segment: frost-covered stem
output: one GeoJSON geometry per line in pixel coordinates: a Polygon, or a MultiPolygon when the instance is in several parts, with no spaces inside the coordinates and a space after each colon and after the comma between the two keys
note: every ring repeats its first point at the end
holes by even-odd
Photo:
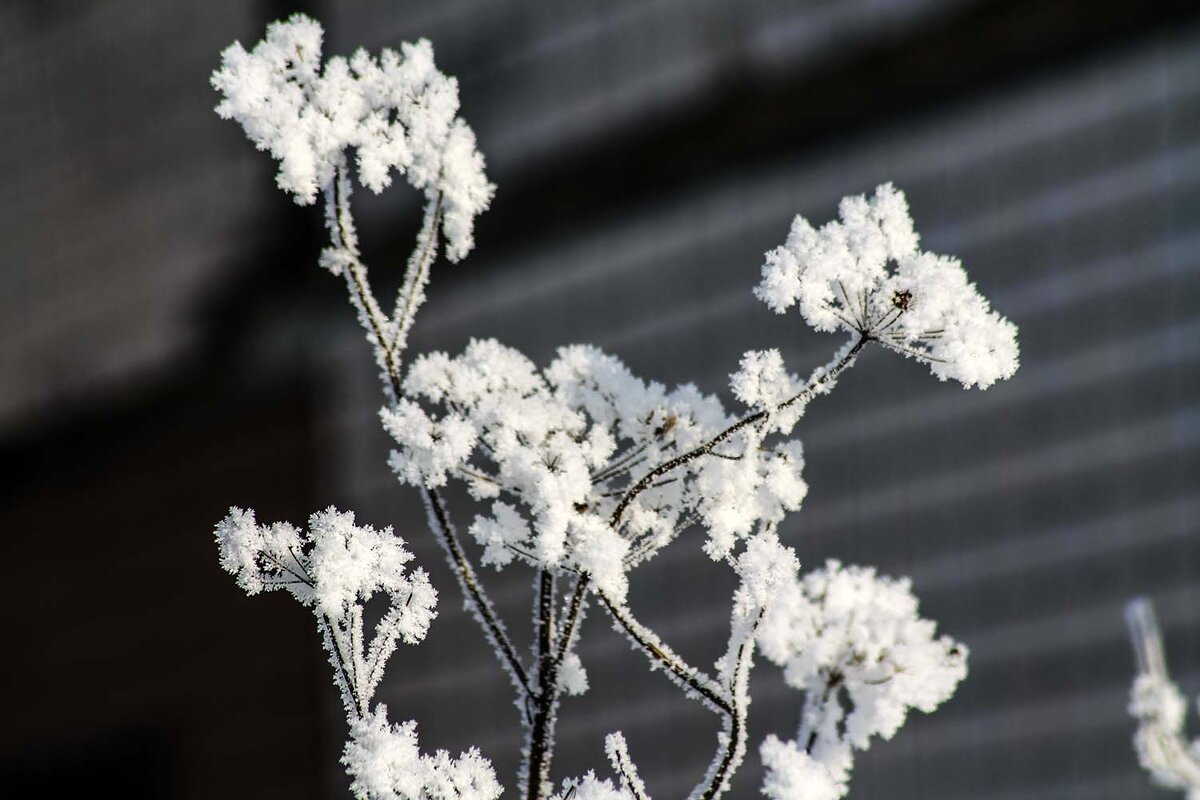
{"type": "Polygon", "coordinates": [[[704,780],[693,791],[689,797],[699,800],[716,800],[728,790],[731,778],[745,758],[748,730],[747,723],[749,699],[748,687],[750,670],[753,662],[754,638],[758,623],[762,616],[760,612],[746,630],[732,655],[734,662],[728,689],[730,707],[725,717],[722,733],[718,736],[718,750],[704,780]]]}
{"type": "Polygon", "coordinates": [[[426,489],[422,491],[430,526],[445,552],[452,571],[456,577],[465,600],[511,680],[518,695],[517,704],[521,708],[523,724],[529,725],[528,699],[533,693],[526,670],[514,646],[508,636],[506,628],[491,602],[459,541],[440,494],[435,489],[426,489]]]}
{"type": "Polygon", "coordinates": [[[397,296],[390,340],[387,347],[389,370],[399,371],[399,359],[407,344],[407,339],[417,312],[425,299],[425,288],[429,281],[430,269],[437,255],[437,231],[442,211],[442,198],[440,194],[427,204],[417,245],[409,259],[404,280],[397,296]]]}
{"type": "Polygon", "coordinates": [[[337,635],[338,625],[323,614],[318,616],[318,624],[331,662],[335,669],[335,677],[342,694],[343,703],[347,711],[356,718],[360,718],[368,712],[365,699],[361,698],[357,690],[356,684],[350,673],[352,664],[343,651],[337,635]]]}
{"type": "Polygon", "coordinates": [[[1160,631],[1153,607],[1149,599],[1142,597],[1129,602],[1126,608],[1125,615],[1137,664],[1138,674],[1147,674],[1164,680],[1168,679],[1165,657],[1160,631]]]}
{"type": "Polygon", "coordinates": [[[386,379],[389,396],[393,401],[400,396],[400,375],[393,348],[389,347],[387,332],[388,319],[378,304],[371,288],[366,267],[360,259],[357,236],[350,208],[351,183],[344,160],[337,170],[335,179],[326,190],[326,218],[333,246],[343,255],[342,269],[351,301],[357,311],[360,322],[372,345],[377,363],[386,379]]]}
{"type": "Polygon", "coordinates": [[[602,593],[598,592],[601,602],[622,630],[646,655],[654,666],[662,667],[668,677],[682,689],[688,697],[698,697],[705,706],[718,713],[731,714],[733,707],[718,683],[700,670],[690,665],[661,640],[654,632],[635,619],[628,607],[614,602],[602,593]]]}
{"type": "Polygon", "coordinates": [[[1130,710],[1138,720],[1139,727],[1134,739],[1140,762],[1162,786],[1187,790],[1190,798],[1200,791],[1200,761],[1183,734],[1184,703],[1177,687],[1171,682],[1167,669],[1160,630],[1150,600],[1138,597],[1127,605],[1126,616],[1137,661],[1138,675],[1134,685],[1134,696],[1130,710]]]}
{"type": "Polygon", "coordinates": [[[535,641],[538,686],[533,721],[528,738],[526,767],[524,771],[525,793],[527,800],[538,800],[551,794],[550,767],[553,754],[554,731],[559,694],[559,681],[560,663],[556,656],[554,622],[555,578],[550,569],[542,568],[538,570],[538,589],[536,599],[535,628],[535,641]]]}
{"type": "Polygon", "coordinates": [[[568,606],[560,627],[558,638],[559,647],[555,659],[558,665],[562,664],[573,645],[586,603],[586,599],[590,578],[587,574],[583,572],[577,580],[568,606]]]}
{"type": "Polygon", "coordinates": [[[605,741],[607,754],[611,765],[623,784],[633,796],[635,800],[650,800],[636,766],[629,755],[627,745],[622,733],[618,731],[608,735],[605,741]]]}
{"type": "Polygon", "coordinates": [[[712,454],[714,448],[740,431],[764,420],[771,414],[784,410],[798,403],[806,403],[833,383],[847,369],[853,365],[858,354],[872,338],[868,333],[858,333],[825,369],[817,372],[800,392],[769,411],[761,410],[742,418],[694,449],[665,461],[648,472],[627,491],[615,508],[610,518],[610,525],[618,530],[624,512],[637,496],[654,485],[656,481],[664,475],[696,459],[712,454]]]}

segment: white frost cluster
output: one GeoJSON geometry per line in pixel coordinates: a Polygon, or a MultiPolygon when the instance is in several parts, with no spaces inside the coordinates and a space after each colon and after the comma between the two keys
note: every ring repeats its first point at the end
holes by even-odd
{"type": "Polygon", "coordinates": [[[434,617],[437,595],[423,569],[418,568],[407,574],[405,566],[413,557],[400,537],[394,535],[390,527],[382,530],[355,525],[354,515],[331,508],[311,515],[308,533],[285,522],[259,526],[252,511],[233,508],[215,529],[221,564],[250,595],[266,590],[284,589],[314,611],[348,714],[361,714],[382,677],[383,670],[399,639],[411,645],[423,640],[434,617]],[[388,595],[389,607],[376,626],[368,644],[363,619],[363,605],[378,592],[388,595]]]}
{"type": "Polygon", "coordinates": [[[377,60],[361,49],[349,59],[335,55],[321,65],[323,29],[319,23],[301,14],[269,26],[265,38],[248,51],[236,42],[223,52],[221,67],[212,76],[212,84],[223,96],[216,113],[241,124],[252,141],[279,161],[277,184],[301,205],[311,204],[319,191],[331,185],[350,148],[355,150],[359,182],[377,193],[390,184],[394,169],[432,201],[440,197],[448,257],[455,262],[472,250],[474,218],[488,207],[495,188],[485,177],[483,156],[477,151],[473,131],[457,116],[459,105],[457,81],[436,70],[431,44],[425,40],[403,45],[400,53],[386,48],[377,60]]]}
{"type": "Polygon", "coordinates": [[[646,488],[625,508],[616,528],[611,517],[631,484],[653,466],[697,446],[732,423],[719,402],[688,385],[671,390],[636,378],[618,359],[587,346],[564,347],[544,373],[520,353],[491,340],[473,341],[459,358],[437,353],[415,359],[403,385],[408,398],[381,412],[384,425],[398,445],[390,462],[402,482],[436,488],[453,478],[464,482],[476,498],[492,501],[491,514],[477,518],[470,532],[484,548],[483,562],[501,567],[518,557],[530,563],[587,571],[597,588],[617,599],[625,597],[628,569],[666,545],[681,528],[699,520],[710,530],[708,552],[722,558],[760,522],[774,522],[799,506],[807,488],[802,479],[803,457],[798,441],[787,441],[762,449],[753,437],[733,437],[713,456],[695,460],[646,488]],[[441,415],[427,412],[415,401],[424,400],[442,409],[441,415]]]}
{"type": "Polygon", "coordinates": [[[334,617],[344,615],[347,609],[379,592],[387,593],[403,610],[397,617],[398,632],[408,644],[422,641],[435,614],[436,595],[423,568],[418,568],[408,575],[404,566],[413,558],[401,538],[393,534],[390,527],[381,530],[355,525],[353,512],[340,512],[333,508],[311,515],[307,534],[284,522],[258,526],[254,512],[235,508],[215,527],[222,565],[249,594],[284,587],[304,605],[313,605],[318,613],[334,617]]]}
{"type": "Polygon", "coordinates": [[[966,674],[966,647],[946,637],[936,637],[935,623],[918,616],[918,604],[906,579],[896,580],[876,576],[873,569],[830,563],[782,589],[766,612],[758,630],[758,642],[765,657],[783,668],[786,683],[806,693],[802,720],[796,740],[788,743],[768,739],[761,753],[769,772],[764,790],[775,800],[808,798],[807,790],[789,794],[801,779],[814,781],[814,796],[838,797],[845,793],[854,750],[868,749],[872,735],[890,739],[903,723],[910,707],[929,713],[949,698],[966,674]]]}
{"type": "Polygon", "coordinates": [[[455,759],[445,751],[438,751],[433,755],[422,755],[419,751],[415,721],[393,725],[388,723],[386,706],[380,705],[376,710],[352,722],[349,739],[344,749],[342,760],[352,781],[351,789],[360,800],[496,800],[503,791],[489,762],[473,747],[455,759]]]}
{"type": "Polygon", "coordinates": [[[636,800],[633,794],[624,787],[616,785],[610,780],[599,778],[590,770],[583,778],[568,778],[563,780],[561,791],[551,797],[551,800],[636,800]]]}
{"type": "Polygon", "coordinates": [[[748,406],[766,412],[773,422],[769,430],[777,430],[785,434],[789,434],[805,407],[798,404],[786,409],[781,407],[788,401],[797,396],[804,387],[799,378],[788,371],[778,348],[765,351],[749,351],[744,354],[737,371],[730,376],[730,386],[736,398],[748,406]]]}
{"type": "Polygon", "coordinates": [[[1126,611],[1138,664],[1138,672],[1132,685],[1129,712],[1139,723],[1133,738],[1135,751],[1140,764],[1158,785],[1168,788],[1186,790],[1188,800],[1200,800],[1200,740],[1189,743],[1185,735],[1186,702],[1178,686],[1171,681],[1167,672],[1160,631],[1150,601],[1138,598],[1129,604],[1126,611]]]}
{"type": "Polygon", "coordinates": [[[888,183],[877,188],[873,197],[853,196],[841,200],[840,219],[817,229],[801,216],[796,216],[785,244],[767,253],[756,295],[779,314],[797,304],[805,321],[819,331],[847,330],[865,335],[891,349],[929,365],[940,380],[955,379],[967,387],[985,387],[1016,372],[1019,356],[1015,326],[990,308],[988,301],[980,294],[957,259],[920,250],[904,194],[888,183]]]}
{"type": "Polygon", "coordinates": [[[768,736],[760,747],[760,755],[765,771],[762,793],[773,800],[839,800],[847,791],[848,769],[832,767],[815,759],[793,741],[783,741],[773,734],[768,736]]]}

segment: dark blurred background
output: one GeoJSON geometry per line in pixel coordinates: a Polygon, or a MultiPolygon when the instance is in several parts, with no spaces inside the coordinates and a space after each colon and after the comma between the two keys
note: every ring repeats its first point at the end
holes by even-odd
{"type": "MultiPolygon", "coordinates": [[[[971,675],[951,702],[860,757],[851,798],[1118,799],[1166,797],[1136,767],[1125,708],[1132,667],[1120,610],[1127,597],[1148,592],[1157,602],[1175,675],[1190,696],[1200,690],[1200,10],[1194,3],[1020,0],[500,3],[478,0],[311,2],[6,0],[0,9],[0,453],[0,567],[0,795],[47,797],[119,790],[126,797],[345,797],[347,784],[336,761],[346,730],[310,616],[285,596],[245,597],[218,567],[210,529],[234,502],[294,523],[332,503],[406,536],[442,591],[441,613],[425,645],[398,651],[381,694],[396,719],[418,719],[423,749],[481,747],[501,768],[511,796],[520,737],[504,679],[465,613],[413,496],[388,475],[375,372],[339,283],[318,269],[320,212],[295,207],[272,183],[274,164],[215,114],[207,78],[227,43],[259,40],[268,21],[302,9],[326,23],[328,53],[431,38],[442,69],[461,78],[463,106],[500,190],[478,229],[478,249],[462,266],[439,265],[412,347],[460,351],[470,336],[495,336],[545,363],[559,344],[586,340],[618,354],[643,376],[720,392],[744,349],[778,346],[803,374],[840,344],[752,300],[763,252],[783,241],[794,213],[825,222],[841,197],[892,179],[907,191],[926,248],[960,255],[986,295],[1020,327],[1024,366],[1013,380],[979,394],[935,382],[920,365],[874,352],[803,420],[811,496],[785,530],[808,566],[833,556],[912,577],[925,613],[971,647],[971,675]]],[[[556,778],[604,766],[603,734],[622,728],[656,800],[684,796],[713,752],[717,722],[644,667],[596,609],[585,623],[582,653],[593,691],[564,703],[556,778]]],[[[636,575],[632,605],[686,656],[710,664],[724,641],[731,581],[685,541],[636,575]]],[[[416,199],[400,189],[358,202],[369,264],[388,295],[417,226],[416,199]]],[[[794,730],[801,700],[763,663],[755,673],[752,740],[794,730]]],[[[530,576],[518,570],[485,576],[512,628],[525,629],[530,576]]],[[[733,796],[757,796],[759,764],[752,753],[733,796]]],[[[460,527],[472,512],[456,497],[460,527]]]]}

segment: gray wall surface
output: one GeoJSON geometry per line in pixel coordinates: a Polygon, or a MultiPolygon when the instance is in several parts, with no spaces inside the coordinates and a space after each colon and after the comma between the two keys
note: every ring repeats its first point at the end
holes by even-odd
{"type": "MultiPolygon", "coordinates": [[[[860,756],[851,798],[1148,798],[1163,796],[1136,767],[1125,708],[1132,667],[1120,607],[1139,592],[1155,598],[1166,630],[1169,660],[1187,693],[1200,692],[1200,262],[1200,16],[1185,4],[928,2],[379,3],[362,0],[305,4],[326,22],[329,52],[430,37],[442,68],[461,77],[463,104],[499,188],[494,208],[479,221],[478,250],[459,266],[439,265],[411,346],[458,352],[471,337],[493,336],[546,364],[561,343],[592,342],[622,357],[640,376],[721,393],[743,350],[778,346],[798,373],[824,362],[841,341],[809,331],[795,314],[778,318],[750,295],[765,251],[781,243],[796,212],[818,223],[835,216],[837,199],[890,180],[906,190],[926,249],[959,255],[983,293],[1021,329],[1022,370],[982,394],[939,383],[920,365],[873,351],[800,424],[811,494],[783,531],[808,567],[832,557],[911,577],[925,613],[970,647],[970,676],[950,703],[860,756]]],[[[205,366],[237,390],[301,372],[313,404],[316,487],[303,495],[314,510],[333,502],[406,536],[442,591],[441,613],[425,645],[398,651],[381,696],[395,717],[418,719],[424,748],[480,746],[511,778],[520,741],[506,682],[460,604],[415,500],[388,475],[374,370],[338,284],[315,269],[319,220],[270,187],[271,164],[214,115],[203,83],[225,42],[256,40],[265,20],[291,11],[291,4],[170,4],[15,4],[0,11],[3,40],[0,93],[34,122],[6,121],[5,171],[22,190],[7,193],[0,298],[0,429],[33,444],[81,406],[100,407],[205,366]]],[[[595,608],[585,622],[582,650],[592,692],[563,704],[556,778],[603,766],[603,734],[623,729],[655,799],[683,796],[705,770],[718,722],[646,667],[595,608]]],[[[711,664],[724,642],[732,580],[700,553],[698,531],[634,575],[632,607],[692,662],[711,664]]],[[[376,279],[393,282],[415,224],[413,199],[401,191],[362,201],[361,229],[376,279]]],[[[793,730],[801,702],[768,663],[755,670],[751,739],[793,730]]],[[[484,576],[511,628],[527,627],[530,575],[517,568],[484,576]]],[[[324,686],[328,792],[345,792],[335,762],[344,728],[332,688],[324,686]]],[[[753,752],[733,796],[755,797],[760,776],[753,752]]],[[[205,536],[216,517],[181,521],[179,536],[205,536]]],[[[452,510],[464,530],[474,510],[459,496],[452,510]]]]}

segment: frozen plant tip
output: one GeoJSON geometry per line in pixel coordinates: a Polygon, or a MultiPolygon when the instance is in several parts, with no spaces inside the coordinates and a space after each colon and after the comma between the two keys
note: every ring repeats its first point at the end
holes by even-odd
{"type": "MultiPolygon", "coordinates": [[[[473,340],[457,355],[436,352],[405,359],[409,336],[439,253],[458,261],[473,247],[473,222],[493,196],[471,131],[458,117],[457,84],[436,70],[429,42],[321,61],[322,27],[301,14],[273,25],[255,47],[229,46],[212,81],[222,96],[217,112],[240,123],[253,143],[279,160],[278,184],[302,205],[323,197],[329,242],[319,263],[342,280],[378,367],[384,398],[379,419],[396,446],[388,463],[399,482],[421,494],[429,533],[441,546],[467,605],[511,682],[524,746],[515,788],[521,800],[650,800],[649,792],[620,732],[604,742],[613,777],[552,778],[558,716],[564,698],[595,690],[577,648],[590,604],[599,605],[648,665],[717,717],[716,749],[690,800],[719,800],[747,755],[751,675],[758,652],[784,669],[785,682],[802,693],[795,739],[767,738],[758,750],[767,772],[763,790],[773,800],[836,800],[847,792],[854,752],[895,734],[912,708],[928,712],[949,698],[966,673],[966,650],[920,617],[909,583],[834,562],[805,575],[779,526],[807,497],[804,448],[792,433],[811,402],[832,392],[865,348],[875,343],[923,361],[941,378],[984,388],[1017,369],[1015,327],[989,308],[956,260],[919,251],[904,195],[890,186],[842,202],[840,220],[817,230],[798,217],[786,244],[769,253],[757,294],[779,313],[799,303],[802,316],[820,331],[846,330],[850,337],[804,378],[788,370],[778,349],[748,351],[729,378],[738,411],[687,383],[671,388],[635,375],[619,358],[586,344],[565,346],[544,366],[494,339],[473,340]],[[689,663],[638,617],[627,601],[639,568],[669,546],[697,548],[736,576],[723,655],[708,668],[689,663]],[[375,192],[387,187],[396,173],[426,195],[424,218],[391,310],[380,304],[361,256],[352,205],[353,179],[375,192]],[[486,590],[476,565],[532,572],[532,653],[518,650],[486,590]],[[461,541],[443,490],[457,484],[473,515],[468,541],[461,541]]],[[[421,754],[415,721],[392,723],[374,695],[396,645],[422,641],[435,617],[436,592],[400,537],[331,508],[313,515],[305,531],[287,523],[258,524],[252,512],[234,508],[215,528],[221,563],[248,593],[285,589],[314,613],[346,711],[348,738],[341,758],[358,799],[496,800],[503,789],[481,752],[421,754]],[[368,637],[363,609],[373,596],[387,603],[368,637]]]]}
{"type": "Polygon", "coordinates": [[[1127,604],[1126,615],[1137,663],[1137,673],[1131,689],[1129,712],[1139,724],[1132,740],[1139,762],[1157,784],[1166,788],[1186,790],[1189,800],[1200,800],[1200,742],[1187,742],[1184,731],[1187,704],[1177,685],[1171,681],[1167,670],[1161,635],[1152,604],[1145,598],[1138,598],[1127,604]]]}
{"type": "Polygon", "coordinates": [[[785,586],[759,626],[758,638],[765,657],[783,668],[786,684],[806,693],[797,739],[786,743],[772,737],[763,744],[762,757],[769,770],[763,791],[775,800],[808,799],[804,793],[792,794],[794,785],[811,781],[815,796],[833,798],[844,796],[855,750],[867,750],[872,736],[890,740],[903,723],[910,707],[929,713],[948,699],[966,675],[966,646],[945,637],[936,637],[934,622],[921,618],[907,579],[895,580],[877,576],[873,569],[830,563],[785,586]]]}
{"type": "Polygon", "coordinates": [[[391,184],[393,169],[433,200],[440,198],[449,258],[459,260],[473,247],[473,219],[488,206],[494,189],[483,174],[483,156],[477,151],[473,131],[457,115],[459,104],[457,81],[436,70],[431,44],[425,40],[403,45],[400,53],[385,48],[378,60],[360,49],[349,59],[335,55],[322,64],[323,29],[319,23],[299,13],[284,21],[269,25],[266,37],[249,52],[236,42],[223,52],[221,68],[212,76],[212,85],[224,96],[216,111],[221,117],[238,121],[252,141],[279,161],[277,184],[301,205],[313,204],[318,192],[331,186],[350,149],[355,149],[358,176],[363,185],[377,193],[391,184]]]}
{"type": "Polygon", "coordinates": [[[796,304],[806,322],[818,331],[848,330],[867,336],[888,348],[929,365],[939,380],[954,379],[966,386],[986,387],[1015,373],[1019,357],[1015,326],[991,309],[988,302],[969,281],[959,260],[920,250],[904,193],[885,183],[868,199],[864,196],[846,197],[840,204],[840,220],[815,228],[801,216],[796,216],[786,243],[768,253],[756,295],[779,314],[796,304]]]}

